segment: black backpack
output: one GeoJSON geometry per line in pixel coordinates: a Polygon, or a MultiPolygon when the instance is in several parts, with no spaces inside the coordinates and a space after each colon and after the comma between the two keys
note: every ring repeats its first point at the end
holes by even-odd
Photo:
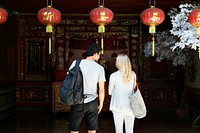
{"type": "Polygon", "coordinates": [[[61,102],[66,103],[64,104],[71,105],[82,104],[83,102],[83,76],[80,68],[79,65],[81,61],[82,60],[76,60],[76,63],[74,67],[68,71],[68,73],[65,78],[60,88],[60,98],[61,102]]]}

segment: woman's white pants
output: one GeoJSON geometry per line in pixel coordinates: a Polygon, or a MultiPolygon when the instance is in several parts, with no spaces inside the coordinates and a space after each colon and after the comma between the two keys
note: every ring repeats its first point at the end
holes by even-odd
{"type": "Polygon", "coordinates": [[[130,112],[126,113],[128,112],[124,113],[120,112],[113,112],[113,113],[115,128],[116,133],[123,133],[123,126],[125,123],[125,133],[133,133],[134,125],[135,117],[132,112],[131,110],[130,112]]]}

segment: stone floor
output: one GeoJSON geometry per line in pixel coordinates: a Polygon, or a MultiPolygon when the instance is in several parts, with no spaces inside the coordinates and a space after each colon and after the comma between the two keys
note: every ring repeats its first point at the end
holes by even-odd
{"type": "MultiPolygon", "coordinates": [[[[16,112],[12,117],[8,118],[0,123],[0,133],[69,133],[68,124],[68,118],[69,114],[67,113],[60,113],[56,115],[51,113],[45,112],[29,112],[25,112],[19,111],[21,112],[16,112]]],[[[192,128],[191,126],[193,119],[179,118],[177,117],[175,112],[169,111],[149,111],[147,116],[145,118],[141,119],[136,119],[135,124],[134,133],[200,133],[200,127],[194,127],[192,128]]],[[[99,117],[99,129],[96,133],[114,133],[114,128],[112,114],[110,113],[101,113],[99,117]]],[[[80,133],[86,133],[86,130],[84,121],[83,120],[80,133]]]]}

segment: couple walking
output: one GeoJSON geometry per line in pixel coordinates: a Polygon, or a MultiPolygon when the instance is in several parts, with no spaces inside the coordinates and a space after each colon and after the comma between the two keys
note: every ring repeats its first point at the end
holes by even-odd
{"type": "MultiPolygon", "coordinates": [[[[105,71],[103,67],[96,62],[100,59],[101,48],[99,44],[93,43],[88,48],[86,52],[86,58],[81,60],[80,67],[83,74],[84,94],[84,104],[76,105],[72,105],[71,108],[69,122],[69,126],[71,133],[78,133],[80,128],[81,123],[83,118],[86,118],[87,126],[88,133],[96,133],[96,130],[98,130],[98,114],[102,111],[105,95],[105,87],[104,89],[106,79],[105,76],[105,71]]],[[[125,127],[126,133],[133,133],[133,130],[135,117],[132,112],[130,105],[130,102],[127,96],[131,95],[134,83],[133,83],[136,76],[135,72],[132,71],[132,67],[128,56],[124,54],[119,54],[116,59],[116,66],[118,70],[110,75],[109,82],[108,91],[111,96],[110,109],[112,111],[114,120],[115,128],[116,133],[123,133],[123,125],[125,121],[125,127]]],[[[73,68],[75,62],[74,60],[69,69],[73,68]]]]}

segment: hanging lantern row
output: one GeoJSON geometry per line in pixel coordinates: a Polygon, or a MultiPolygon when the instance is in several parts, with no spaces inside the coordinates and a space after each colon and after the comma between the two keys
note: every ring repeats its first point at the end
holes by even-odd
{"type": "Polygon", "coordinates": [[[0,7],[0,24],[2,24],[6,22],[8,18],[8,12],[4,9],[0,7]]]}
{"type": "Polygon", "coordinates": [[[149,26],[149,33],[151,33],[153,37],[152,38],[152,55],[153,57],[155,52],[154,50],[155,44],[155,40],[154,35],[156,32],[156,26],[160,24],[164,21],[165,17],[165,16],[164,12],[160,9],[155,7],[156,6],[149,6],[151,7],[147,9],[142,12],[140,16],[141,16],[141,19],[142,23],[148,26],[149,26]]]}
{"type": "Polygon", "coordinates": [[[109,24],[111,21],[112,23],[113,17],[114,16],[112,11],[109,9],[105,7],[104,6],[104,2],[103,0],[101,5],[99,0],[99,7],[92,9],[89,15],[90,15],[90,20],[94,23],[98,25],[98,33],[101,33],[102,35],[101,40],[102,54],[104,54],[103,36],[103,34],[105,31],[105,25],[109,24]]]}
{"type": "MultiPolygon", "coordinates": [[[[200,9],[196,9],[191,12],[190,13],[188,17],[188,19],[189,23],[197,28],[196,33],[196,34],[200,35],[200,9]]],[[[200,58],[200,43],[199,45],[198,51],[199,53],[199,60],[200,58]]]]}

